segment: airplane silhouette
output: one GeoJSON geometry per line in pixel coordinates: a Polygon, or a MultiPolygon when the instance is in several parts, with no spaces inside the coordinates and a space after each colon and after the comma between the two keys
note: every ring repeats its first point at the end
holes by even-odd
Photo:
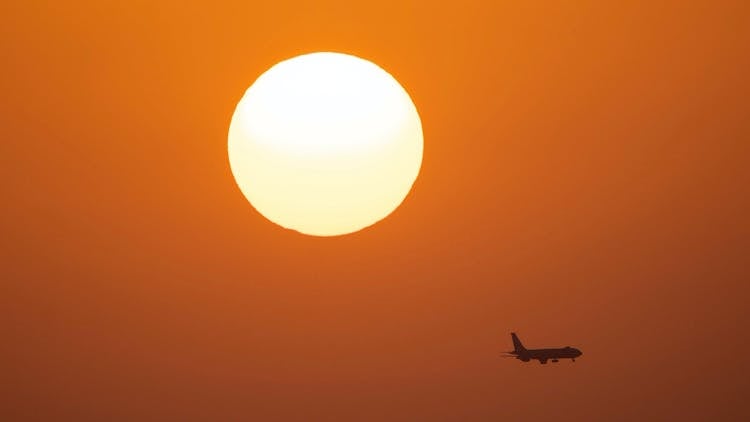
{"type": "Polygon", "coordinates": [[[582,352],[578,349],[567,346],[563,348],[531,349],[526,349],[521,342],[515,332],[511,334],[514,346],[514,350],[508,353],[503,357],[513,357],[522,361],[527,362],[533,359],[539,360],[540,364],[546,364],[548,360],[555,362],[563,358],[570,358],[575,363],[575,358],[581,356],[582,352]]]}

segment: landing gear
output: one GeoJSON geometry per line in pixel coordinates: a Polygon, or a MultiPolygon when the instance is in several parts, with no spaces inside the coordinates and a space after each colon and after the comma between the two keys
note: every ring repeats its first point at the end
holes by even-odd
{"type": "Polygon", "coordinates": [[[557,359],[552,359],[551,362],[556,363],[560,361],[557,359]]]}
{"type": "Polygon", "coordinates": [[[572,358],[572,362],[575,362],[575,358],[572,358]]]}

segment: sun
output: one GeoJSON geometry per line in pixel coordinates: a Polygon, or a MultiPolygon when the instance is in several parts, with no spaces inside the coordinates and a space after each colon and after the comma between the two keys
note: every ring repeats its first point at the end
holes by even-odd
{"type": "Polygon", "coordinates": [[[350,55],[330,52],[319,52],[294,57],[272,66],[253,83],[236,106],[229,128],[228,149],[230,167],[240,190],[258,212],[277,225],[309,235],[332,236],[355,232],[382,220],[400,205],[410,190],[420,170],[423,152],[423,136],[420,118],[415,106],[405,89],[387,72],[370,61],[350,55]]]}

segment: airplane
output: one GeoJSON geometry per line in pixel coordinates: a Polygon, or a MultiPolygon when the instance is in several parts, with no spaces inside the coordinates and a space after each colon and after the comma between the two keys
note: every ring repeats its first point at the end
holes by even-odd
{"type": "Polygon", "coordinates": [[[578,349],[567,346],[563,348],[533,349],[526,349],[521,342],[515,332],[510,334],[514,345],[514,350],[508,353],[503,357],[512,357],[520,360],[524,362],[528,362],[533,359],[539,360],[540,364],[546,364],[549,359],[553,362],[557,362],[561,359],[566,358],[564,359],[570,358],[574,363],[576,358],[582,355],[582,352],[578,349]]]}

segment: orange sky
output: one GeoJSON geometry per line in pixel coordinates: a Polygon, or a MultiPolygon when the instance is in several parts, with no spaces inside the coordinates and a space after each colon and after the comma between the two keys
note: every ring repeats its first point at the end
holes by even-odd
{"type": "Polygon", "coordinates": [[[602,1],[494,2],[323,2],[179,1],[11,2],[0,7],[2,216],[0,288],[0,420],[488,421],[493,420],[730,420],[750,417],[745,401],[750,382],[748,319],[750,227],[748,88],[750,25],[746,1],[633,1],[614,6],[602,1]],[[276,61],[319,49],[352,53],[380,64],[405,86],[420,111],[425,135],[424,165],[410,196],[391,217],[357,234],[334,238],[308,238],[266,222],[244,199],[230,174],[225,140],[233,108],[251,82],[276,61]],[[585,353],[579,361],[542,365],[498,358],[498,352],[511,349],[510,330],[517,330],[527,346],[579,346],[585,353]]]}

